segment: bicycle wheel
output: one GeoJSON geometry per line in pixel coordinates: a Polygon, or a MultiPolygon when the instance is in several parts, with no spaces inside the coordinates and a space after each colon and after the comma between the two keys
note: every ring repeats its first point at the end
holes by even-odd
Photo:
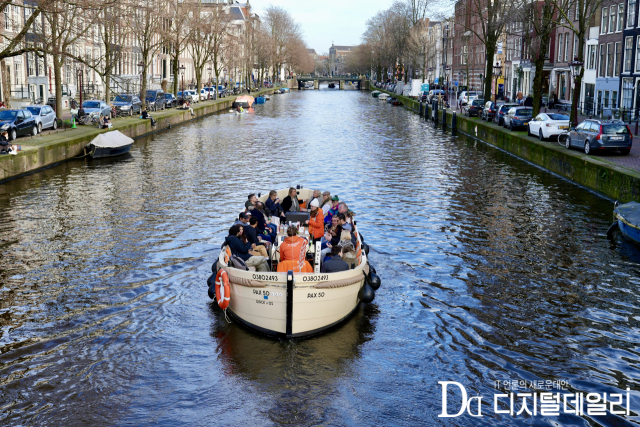
{"type": "Polygon", "coordinates": [[[558,144],[564,147],[565,146],[568,135],[569,134],[566,133],[558,135],[558,144]]]}

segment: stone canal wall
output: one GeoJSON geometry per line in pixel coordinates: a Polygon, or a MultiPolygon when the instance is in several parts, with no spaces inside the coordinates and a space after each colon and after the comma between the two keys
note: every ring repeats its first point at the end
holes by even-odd
{"type": "MultiPolygon", "coordinates": [[[[14,142],[22,146],[22,150],[16,155],[0,155],[0,182],[62,162],[84,154],[84,147],[100,133],[106,132],[95,127],[78,125],[76,129],[67,129],[34,137],[20,137],[14,142]]],[[[179,125],[229,109],[236,97],[234,96],[215,101],[203,102],[193,106],[194,116],[187,110],[172,109],[150,113],[157,121],[157,126],[151,126],[150,120],[143,120],[136,116],[129,118],[119,118],[113,121],[113,130],[117,130],[134,139],[140,138],[150,134],[165,130],[172,126],[179,125]]],[[[266,89],[251,95],[256,96],[260,94],[272,93],[275,89],[266,89]]]]}
{"type": "MultiPolygon", "coordinates": [[[[526,132],[514,132],[483,121],[477,118],[468,118],[461,114],[456,114],[456,131],[487,143],[528,161],[610,198],[625,203],[631,201],[640,202],[640,172],[612,164],[604,157],[588,155],[574,149],[570,150],[560,146],[557,142],[540,141],[535,138],[526,136],[526,132]]],[[[416,100],[392,94],[403,103],[405,107],[420,114],[420,104],[416,100]]],[[[453,113],[447,110],[446,115],[446,129],[451,130],[453,113]]],[[[440,127],[442,128],[442,111],[439,111],[440,127]]],[[[431,108],[427,110],[427,115],[431,120],[431,108]]]]}

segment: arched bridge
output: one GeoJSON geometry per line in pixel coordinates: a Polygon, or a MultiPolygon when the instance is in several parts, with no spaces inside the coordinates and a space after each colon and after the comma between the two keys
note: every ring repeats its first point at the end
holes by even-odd
{"type": "Polygon", "coordinates": [[[334,83],[339,83],[339,89],[344,90],[345,82],[350,82],[357,83],[360,90],[369,88],[369,82],[366,78],[362,77],[334,76],[297,76],[298,88],[299,90],[303,88],[305,82],[314,81],[314,89],[319,89],[319,85],[321,82],[334,83]]]}

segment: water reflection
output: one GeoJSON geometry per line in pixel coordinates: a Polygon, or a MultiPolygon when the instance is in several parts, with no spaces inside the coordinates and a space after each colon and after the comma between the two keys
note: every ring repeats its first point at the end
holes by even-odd
{"type": "MultiPolygon", "coordinates": [[[[255,114],[214,116],[135,142],[130,157],[105,161],[76,160],[0,185],[0,280],[0,419],[3,424],[77,424],[88,425],[156,424],[303,425],[588,425],[596,422],[589,418],[462,417],[448,423],[437,417],[441,403],[439,380],[461,380],[470,392],[492,398],[494,380],[568,380],[576,392],[633,390],[633,407],[638,407],[638,285],[640,249],[618,235],[612,243],[604,238],[613,212],[611,202],[482,143],[441,133],[415,115],[372,99],[362,92],[328,91],[294,91],[256,107],[255,114]],[[383,281],[374,303],[331,332],[308,340],[285,342],[264,338],[235,324],[228,324],[207,299],[205,283],[222,240],[249,193],[299,184],[331,191],[349,204],[371,249],[370,257],[383,281]]],[[[619,421],[598,419],[599,424],[613,425],[619,421]]]]}

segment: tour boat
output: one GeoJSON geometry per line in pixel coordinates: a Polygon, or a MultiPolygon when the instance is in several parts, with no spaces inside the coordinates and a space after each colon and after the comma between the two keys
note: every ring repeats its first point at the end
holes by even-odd
{"type": "Polygon", "coordinates": [[[615,221],[607,232],[607,235],[610,239],[616,228],[620,230],[623,235],[637,243],[640,244],[640,203],[635,202],[631,202],[618,206],[616,201],[614,208],[614,215],[615,221]]]}
{"type": "Polygon", "coordinates": [[[378,100],[386,101],[389,97],[389,95],[385,93],[381,93],[378,97],[378,100]]]}
{"type": "MultiPolygon", "coordinates": [[[[354,234],[357,240],[356,259],[349,270],[332,273],[322,273],[320,269],[321,245],[319,241],[314,244],[309,244],[308,228],[302,226],[298,235],[306,238],[306,259],[300,262],[286,261],[274,271],[257,272],[253,266],[247,269],[234,267],[229,248],[224,244],[217,260],[212,267],[213,274],[208,281],[210,298],[217,300],[219,306],[233,319],[256,331],[272,336],[289,338],[304,337],[317,334],[343,322],[356,310],[360,302],[370,303],[375,296],[374,290],[379,288],[380,281],[368,259],[368,248],[354,223],[354,234]]],[[[269,252],[272,268],[280,260],[279,247],[286,236],[284,223],[278,230],[276,239],[269,252]]],[[[312,196],[312,190],[298,189],[299,200],[309,200],[312,196]]],[[[281,201],[288,195],[288,188],[276,192],[281,201]]],[[[264,203],[268,196],[264,195],[259,199],[264,203]]]]}
{"type": "Polygon", "coordinates": [[[94,158],[100,158],[118,156],[129,152],[134,140],[118,131],[112,131],[100,134],[93,139],[85,148],[87,154],[94,158]]]}

